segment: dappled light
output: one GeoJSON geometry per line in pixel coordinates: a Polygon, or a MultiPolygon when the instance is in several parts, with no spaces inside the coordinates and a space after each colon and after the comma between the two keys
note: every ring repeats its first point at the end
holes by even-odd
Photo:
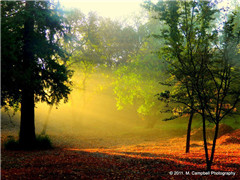
{"type": "MultiPolygon", "coordinates": [[[[110,155],[114,155],[123,156],[140,159],[162,160],[166,160],[170,163],[173,162],[183,167],[186,166],[190,166],[199,169],[204,169],[205,165],[204,160],[203,144],[198,141],[192,141],[191,147],[192,147],[191,153],[186,153],[182,147],[185,145],[184,138],[176,138],[171,140],[160,143],[146,143],[128,146],[122,146],[118,148],[102,149],[104,148],[92,149],[79,149],[69,148],[66,150],[77,151],[81,151],[95,153],[102,153],[110,155]]],[[[239,159],[240,158],[238,154],[240,149],[238,144],[231,144],[227,146],[225,145],[220,145],[215,155],[215,159],[213,167],[213,170],[218,171],[222,170],[236,172],[240,166],[239,159]],[[228,160],[226,163],[225,155],[228,154],[228,160]]],[[[168,169],[171,171],[171,168],[168,169]]]]}
{"type": "MultiPolygon", "coordinates": [[[[171,141],[157,142],[150,142],[133,145],[126,145],[114,148],[100,148],[88,149],[70,148],[58,149],[51,151],[25,153],[22,155],[25,160],[19,160],[22,164],[22,168],[19,168],[14,165],[20,154],[12,152],[4,152],[5,158],[2,159],[13,157],[8,163],[8,167],[15,166],[11,170],[2,172],[2,177],[17,177],[19,176],[37,179],[46,178],[52,178],[57,174],[64,177],[72,178],[76,176],[84,178],[94,178],[98,179],[107,178],[118,178],[122,179],[127,178],[156,178],[167,179],[174,177],[174,179],[185,179],[189,177],[185,172],[189,172],[191,176],[191,179],[198,179],[206,176],[198,175],[193,173],[205,172],[204,156],[202,143],[198,141],[193,141],[191,147],[191,151],[188,155],[183,149],[185,138],[176,138],[171,141]],[[171,176],[168,174],[171,172],[175,172],[175,176],[171,176]],[[35,172],[31,172],[33,168],[35,172]]],[[[210,179],[221,179],[226,178],[236,179],[240,176],[238,174],[230,175],[216,174],[220,172],[237,173],[240,166],[238,153],[240,150],[238,145],[231,144],[218,146],[216,153],[212,170],[213,175],[207,176],[210,179]],[[228,157],[228,159],[226,163],[226,153],[228,157]]]]}

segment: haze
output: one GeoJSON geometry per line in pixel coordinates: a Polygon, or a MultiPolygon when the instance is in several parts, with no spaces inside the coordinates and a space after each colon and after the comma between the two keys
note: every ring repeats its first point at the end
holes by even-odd
{"type": "Polygon", "coordinates": [[[134,13],[138,13],[141,9],[140,4],[144,1],[138,0],[131,0],[129,1],[125,0],[119,1],[121,0],[88,0],[90,1],[84,0],[62,0],[60,1],[63,7],[67,9],[71,9],[75,8],[80,9],[83,13],[87,14],[91,11],[96,12],[101,16],[110,18],[115,19],[125,18],[130,15],[134,13]]]}

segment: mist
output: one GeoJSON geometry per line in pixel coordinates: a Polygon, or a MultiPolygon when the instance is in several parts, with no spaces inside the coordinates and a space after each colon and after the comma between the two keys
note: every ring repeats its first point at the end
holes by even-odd
{"type": "MultiPolygon", "coordinates": [[[[121,145],[134,144],[149,141],[161,140],[183,134],[185,133],[185,128],[177,133],[173,130],[180,127],[176,126],[176,122],[163,122],[162,119],[167,115],[153,116],[150,118],[154,123],[151,129],[148,125],[150,120],[141,116],[136,110],[137,109],[136,105],[129,105],[121,110],[118,110],[116,104],[116,96],[113,91],[113,77],[112,77],[101,72],[94,72],[86,81],[85,89],[83,89],[81,85],[83,78],[83,74],[80,72],[75,72],[75,75],[72,77],[73,81],[73,87],[67,103],[62,102],[57,106],[51,106],[44,103],[37,103],[35,106],[35,122],[36,134],[42,134],[45,127],[45,134],[49,135],[52,139],[54,144],[58,145],[62,144],[69,145],[80,148],[101,147],[108,147],[121,145]]],[[[16,132],[19,132],[20,116],[19,111],[10,119],[6,112],[2,111],[2,130],[4,134],[17,136],[16,132]]],[[[179,122],[186,127],[187,119],[180,119],[179,122]]]]}

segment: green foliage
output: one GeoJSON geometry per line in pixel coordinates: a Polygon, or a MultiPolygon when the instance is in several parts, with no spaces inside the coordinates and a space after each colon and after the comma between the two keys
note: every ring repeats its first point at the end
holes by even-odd
{"type": "Polygon", "coordinates": [[[232,116],[228,117],[227,117],[222,120],[222,124],[223,123],[229,126],[230,126],[234,129],[240,129],[240,117],[239,116],[235,117],[237,116],[230,117],[232,116]]]}
{"type": "Polygon", "coordinates": [[[156,117],[158,116],[162,107],[162,103],[158,101],[156,95],[159,89],[163,87],[157,82],[164,78],[163,73],[166,67],[159,59],[157,54],[152,53],[158,51],[158,47],[162,43],[151,36],[151,33],[156,33],[159,26],[154,20],[150,20],[152,21],[142,23],[138,23],[135,28],[136,28],[135,36],[139,41],[135,44],[136,48],[130,55],[125,63],[118,66],[114,72],[115,74],[113,85],[114,85],[114,92],[116,96],[117,104],[117,109],[122,109],[127,107],[130,105],[136,107],[136,111],[144,118],[142,119],[147,119],[153,116],[156,117]]]}
{"type": "Polygon", "coordinates": [[[140,54],[140,50],[146,41],[147,37],[149,34],[149,25],[136,24],[136,26],[132,26],[126,25],[122,22],[118,21],[114,21],[108,18],[99,17],[94,13],[89,13],[88,15],[84,15],[81,11],[75,9],[67,12],[66,17],[70,25],[71,31],[69,35],[73,41],[72,43],[63,43],[67,51],[71,55],[70,61],[68,65],[76,64],[76,66],[82,61],[87,61],[99,66],[103,64],[108,67],[113,68],[118,65],[122,63],[126,63],[131,60],[136,56],[140,54]]]}
{"type": "MultiPolygon", "coordinates": [[[[154,69],[157,65],[156,63],[153,69],[151,66],[144,65],[144,63],[136,60],[126,65],[119,66],[115,72],[115,79],[113,84],[114,86],[114,92],[116,96],[117,103],[117,107],[119,110],[129,105],[137,106],[137,112],[142,115],[146,116],[147,115],[155,115],[159,114],[160,110],[161,103],[157,101],[156,95],[158,91],[161,86],[158,82],[159,76],[159,70],[155,71],[154,69]],[[151,72],[148,75],[147,72],[151,72]]],[[[148,64],[151,64],[150,60],[148,64]]]]}
{"type": "Polygon", "coordinates": [[[75,9],[67,12],[66,17],[71,27],[71,31],[69,35],[72,39],[72,43],[62,43],[70,56],[67,66],[70,66],[81,71],[82,83],[77,82],[75,85],[82,88],[80,89],[85,89],[85,84],[88,79],[95,71],[109,69],[110,71],[122,64],[125,64],[132,60],[138,53],[139,49],[142,45],[143,41],[145,41],[144,28],[140,28],[136,30],[133,26],[124,26],[122,22],[116,21],[112,21],[111,19],[107,18],[98,17],[95,13],[89,13],[88,15],[84,15],[81,11],[75,9]]]}

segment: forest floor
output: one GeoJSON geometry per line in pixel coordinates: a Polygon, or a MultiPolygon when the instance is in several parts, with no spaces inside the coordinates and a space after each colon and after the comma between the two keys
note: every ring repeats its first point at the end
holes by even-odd
{"type": "Polygon", "coordinates": [[[212,170],[209,175],[204,175],[206,166],[205,161],[205,156],[202,141],[191,141],[192,146],[189,153],[185,154],[185,138],[174,138],[158,141],[152,141],[138,142],[134,144],[108,146],[108,144],[93,148],[79,148],[75,145],[58,144],[53,150],[29,151],[9,151],[2,149],[1,155],[2,155],[1,173],[2,179],[79,179],[200,179],[240,179],[240,152],[239,139],[240,131],[239,129],[230,134],[228,134],[218,139],[212,170]],[[235,143],[232,137],[235,137],[235,143]]]}

